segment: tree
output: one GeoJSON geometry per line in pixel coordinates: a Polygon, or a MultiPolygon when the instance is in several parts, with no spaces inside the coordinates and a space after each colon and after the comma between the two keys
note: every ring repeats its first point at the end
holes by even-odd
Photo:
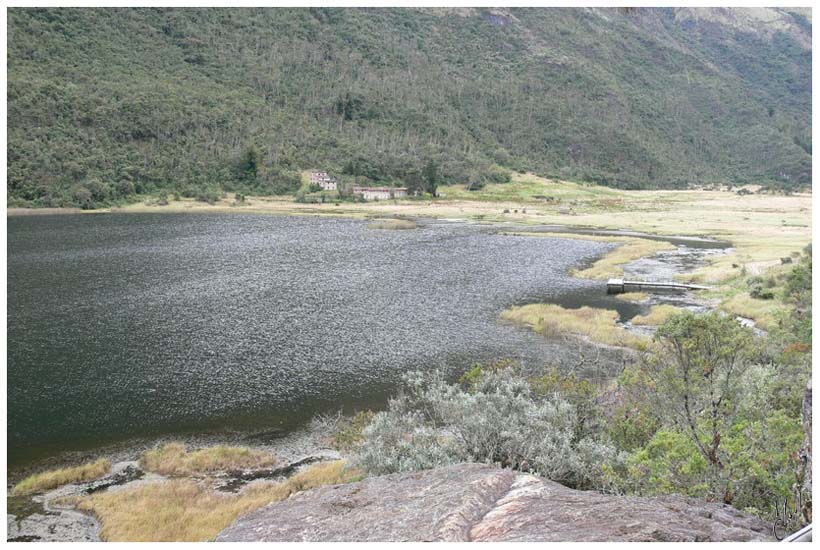
{"type": "Polygon", "coordinates": [[[674,421],[688,436],[712,468],[718,470],[724,467],[724,450],[721,446],[722,439],[728,432],[732,425],[743,397],[743,376],[749,365],[753,349],[753,332],[732,319],[715,312],[703,315],[686,312],[669,318],[657,331],[656,336],[660,351],[647,369],[658,410],[668,411],[674,421]]]}
{"type": "Polygon", "coordinates": [[[258,173],[260,160],[260,153],[252,143],[244,152],[239,165],[239,175],[240,179],[252,182],[256,181],[258,173]]]}
{"type": "Polygon", "coordinates": [[[409,196],[414,196],[421,193],[424,189],[424,181],[421,173],[416,167],[406,172],[403,177],[403,182],[407,190],[409,196]]]}
{"type": "Polygon", "coordinates": [[[426,191],[435,197],[437,188],[439,182],[438,167],[434,160],[430,159],[425,166],[422,173],[426,191]]]}

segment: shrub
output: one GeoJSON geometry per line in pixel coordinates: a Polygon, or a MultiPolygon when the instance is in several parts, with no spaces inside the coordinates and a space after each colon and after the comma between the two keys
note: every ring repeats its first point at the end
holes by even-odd
{"type": "Polygon", "coordinates": [[[509,183],[512,178],[512,173],[508,170],[497,165],[492,165],[488,170],[486,174],[488,180],[494,183],[509,183]]]}
{"type": "Polygon", "coordinates": [[[573,406],[555,393],[542,400],[537,399],[526,380],[512,369],[505,368],[470,377],[475,386],[467,392],[457,384],[447,384],[439,372],[431,375],[415,372],[405,376],[405,392],[391,400],[387,411],[378,414],[363,433],[364,439],[358,458],[358,464],[369,473],[380,474],[428,468],[465,461],[491,463],[537,473],[553,480],[578,488],[603,486],[609,468],[619,468],[624,458],[609,444],[588,438],[576,441],[577,416],[573,406]]]}
{"type": "Polygon", "coordinates": [[[373,411],[368,410],[359,412],[350,419],[341,421],[337,427],[332,437],[333,441],[333,447],[342,451],[349,451],[355,449],[363,440],[363,431],[368,424],[372,421],[375,415],[373,411]]]}
{"type": "Polygon", "coordinates": [[[221,193],[214,189],[203,189],[196,191],[194,197],[196,201],[205,202],[209,204],[214,204],[221,199],[221,193]]]}
{"type": "Polygon", "coordinates": [[[758,275],[750,278],[746,281],[750,297],[757,299],[770,299],[774,298],[774,294],[772,290],[770,290],[774,285],[774,280],[766,280],[758,275]]]}

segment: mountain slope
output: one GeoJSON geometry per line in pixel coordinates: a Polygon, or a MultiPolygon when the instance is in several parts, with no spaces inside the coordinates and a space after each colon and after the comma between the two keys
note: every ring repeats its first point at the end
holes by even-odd
{"type": "Polygon", "coordinates": [[[481,184],[497,171],[492,165],[533,170],[546,175],[624,187],[675,187],[690,183],[759,182],[791,187],[811,183],[811,14],[783,9],[342,9],[11,9],[8,20],[9,199],[18,204],[49,205],[103,202],[161,189],[192,194],[213,186],[259,193],[288,192],[298,185],[297,171],[319,166],[385,182],[414,182],[431,160],[446,181],[481,184]]]}

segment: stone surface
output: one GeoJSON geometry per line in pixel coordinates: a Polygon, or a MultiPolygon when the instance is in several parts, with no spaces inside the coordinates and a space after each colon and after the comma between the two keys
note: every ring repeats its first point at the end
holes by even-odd
{"type": "Polygon", "coordinates": [[[12,542],[64,542],[68,541],[79,542],[88,542],[99,541],[99,523],[93,518],[76,511],[62,510],[43,513],[35,513],[21,518],[7,513],[7,541],[12,542]]]}
{"type": "Polygon", "coordinates": [[[576,491],[534,476],[477,464],[459,464],[451,467],[371,478],[355,483],[325,487],[295,495],[286,501],[273,504],[242,517],[218,536],[218,541],[730,541],[771,540],[771,526],[726,505],[679,497],[642,498],[607,495],[586,491],[576,491]]]}

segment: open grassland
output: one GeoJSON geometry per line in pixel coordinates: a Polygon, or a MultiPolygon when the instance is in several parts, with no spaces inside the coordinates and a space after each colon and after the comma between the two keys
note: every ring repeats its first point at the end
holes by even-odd
{"type": "Polygon", "coordinates": [[[282,482],[275,483],[262,481],[251,483],[238,493],[219,492],[191,479],[179,479],[155,482],[115,491],[109,491],[82,498],[78,504],[79,509],[94,514],[102,524],[101,537],[108,541],[158,542],[175,541],[209,541],[241,515],[271,503],[283,500],[297,492],[320,486],[358,481],[361,477],[360,473],[348,467],[343,460],[315,465],[282,482]]]}
{"type": "Polygon", "coordinates": [[[646,349],[650,339],[628,332],[623,326],[617,325],[618,315],[616,311],[587,307],[576,309],[568,309],[552,304],[530,304],[511,308],[502,312],[501,319],[532,328],[537,333],[553,338],[569,335],[585,337],[595,342],[613,346],[628,347],[640,350],[646,349]]]}
{"type": "Polygon", "coordinates": [[[89,481],[102,477],[111,471],[111,462],[106,459],[100,459],[96,461],[79,466],[53,470],[32,475],[26,478],[16,485],[13,490],[14,495],[28,495],[47,491],[71,483],[77,483],[89,481]]]}
{"type": "Polygon", "coordinates": [[[631,321],[633,325],[644,326],[659,326],[665,322],[671,315],[683,312],[684,310],[675,306],[667,304],[661,304],[651,308],[650,312],[645,315],[636,315],[631,321]]]}
{"type": "Polygon", "coordinates": [[[143,469],[168,476],[180,476],[221,471],[263,468],[275,465],[277,461],[273,455],[265,451],[241,447],[220,445],[189,451],[183,443],[171,442],[145,452],[140,460],[140,464],[143,469]]]}

